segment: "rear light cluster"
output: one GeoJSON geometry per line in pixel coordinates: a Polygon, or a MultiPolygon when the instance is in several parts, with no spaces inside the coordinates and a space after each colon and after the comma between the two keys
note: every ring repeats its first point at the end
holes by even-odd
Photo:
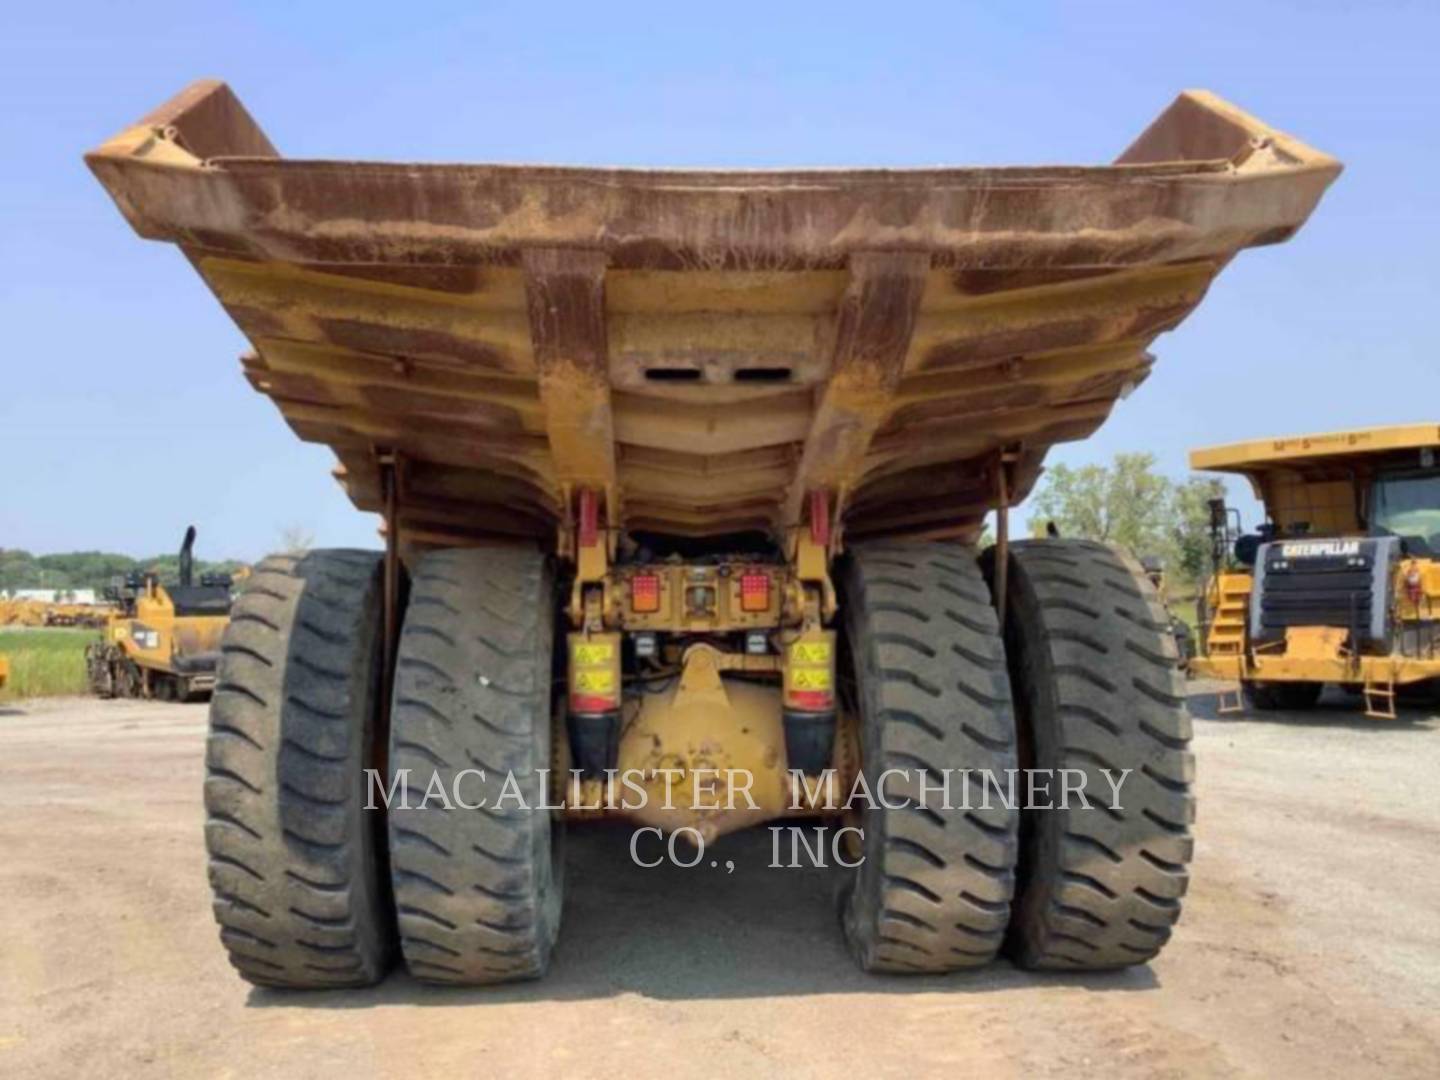
{"type": "Polygon", "coordinates": [[[651,614],[661,611],[661,580],[658,574],[637,574],[630,579],[631,607],[634,612],[644,614],[651,614]]]}
{"type": "Polygon", "coordinates": [[[771,580],[768,574],[757,572],[745,572],[740,577],[740,607],[743,612],[764,612],[770,608],[770,592],[771,580]]]}
{"type": "MultiPolygon", "coordinates": [[[[740,611],[751,614],[768,612],[772,605],[772,577],[763,571],[744,571],[738,578],[740,611]]],[[[631,611],[637,614],[656,614],[662,610],[662,574],[643,572],[632,575],[629,580],[629,603],[631,611]]],[[[694,611],[703,613],[715,607],[715,591],[712,585],[691,585],[686,591],[687,602],[694,611]]]]}

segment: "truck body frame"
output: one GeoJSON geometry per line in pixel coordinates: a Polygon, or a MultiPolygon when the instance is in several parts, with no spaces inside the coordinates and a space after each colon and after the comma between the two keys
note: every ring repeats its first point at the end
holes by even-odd
{"type": "Polygon", "coordinates": [[[243,372],[302,439],[331,446],[349,499],[383,518],[385,557],[332,550],[265,561],[241,595],[214,703],[207,805],[250,830],[211,836],[218,913],[232,961],[251,981],[282,986],[374,981],[385,968],[384,906],[394,897],[405,960],[419,978],[486,983],[543,972],[557,925],[560,870],[550,818],[441,812],[375,819],[351,811],[366,765],[397,783],[409,772],[544,790],[562,818],[609,814],[705,842],[728,830],[788,816],[843,815],[860,856],[841,920],[858,961],[870,971],[947,970],[988,961],[1006,936],[1026,966],[1098,968],[1143,962],[1165,942],[1185,885],[1192,762],[1173,640],[1145,573],[1125,554],[1075,541],[1009,543],[1007,511],[1029,493],[1051,445],[1088,436],[1152,371],[1151,341],[1181,323],[1236,252],[1293,236],[1341,165],[1202,90],[1183,93],[1111,166],[959,169],[670,170],[284,160],[224,84],[198,83],[86,156],[90,167],[140,236],[176,243],[251,342],[243,372]],[[1065,763],[1098,785],[1097,762],[1147,763],[1146,789],[1123,837],[1097,816],[1040,820],[1023,846],[1015,806],[972,811],[927,803],[927,782],[957,770],[1013,775],[1023,765],[1065,763]],[[293,910],[269,880],[353,875],[353,907],[335,915],[358,929],[317,969],[310,931],[254,910],[293,910]],[[907,771],[920,780],[919,807],[854,807],[845,792],[907,771]],[[1112,658],[1088,687],[1074,683],[1076,641],[1112,658]],[[317,716],[349,717],[303,762],[283,748],[316,740],[317,716]],[[1117,745],[1089,750],[1081,715],[1098,715],[1117,745]],[[383,827],[392,871],[386,883],[365,858],[383,827]],[[313,848],[266,844],[313,817],[313,848]],[[994,510],[998,544],[982,563],[973,547],[994,510]],[[246,882],[230,872],[252,854],[271,869],[246,882]],[[288,776],[279,790],[233,776],[288,776]],[[617,773],[639,800],[610,799],[617,773]]]}

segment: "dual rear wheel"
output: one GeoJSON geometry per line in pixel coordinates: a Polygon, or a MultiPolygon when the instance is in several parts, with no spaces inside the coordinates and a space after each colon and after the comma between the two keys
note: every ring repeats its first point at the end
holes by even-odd
{"type": "Polygon", "coordinates": [[[542,974],[558,929],[560,898],[559,830],[546,813],[541,769],[549,765],[554,582],[539,552],[499,549],[436,552],[421,559],[415,569],[397,653],[388,739],[380,733],[381,561],[372,553],[331,550],[265,560],[251,576],[231,615],[212,704],[205,789],[207,845],[215,914],[232,963],[248,981],[267,986],[320,987],[367,985],[381,979],[397,950],[418,979],[480,985],[542,974]],[[518,785],[513,798],[502,797],[507,775],[518,785]]]}
{"type": "MultiPolygon", "coordinates": [[[[380,733],[380,557],[365,552],[329,551],[265,560],[237,602],[223,648],[207,746],[206,829],[215,912],[232,964],[253,983],[291,988],[373,984],[399,952],[415,977],[439,983],[484,984],[542,975],[559,929],[562,883],[561,822],[547,811],[542,770],[551,766],[557,584],[543,555],[514,547],[433,552],[416,563],[397,653],[388,737],[380,733]]],[[[936,972],[983,965],[1002,950],[1026,967],[1098,969],[1143,962],[1158,952],[1179,912],[1190,854],[1190,734],[1165,616],[1139,567],[1102,545],[1048,540],[1013,545],[1003,637],[985,568],[956,545],[891,543],[858,547],[842,568],[845,668],[841,676],[860,727],[866,788],[879,797],[862,812],[864,862],[847,883],[841,915],[848,944],[867,971],[936,972]],[[1061,768],[1089,809],[1021,810],[1028,770],[1052,770],[1042,788],[1055,797],[1061,768]]]]}
{"type": "Polygon", "coordinates": [[[993,550],[979,567],[958,549],[930,544],[887,544],[858,548],[844,575],[850,661],[868,790],[878,793],[885,769],[911,786],[891,809],[878,800],[864,812],[866,859],[846,895],[843,916],[848,941],[861,966],[874,971],[945,971],[982,965],[1002,951],[1026,968],[1099,970],[1143,963],[1158,953],[1179,915],[1191,853],[1193,757],[1175,646],[1163,608],[1139,565],[1103,544],[1052,539],[1017,543],[1011,549],[1003,639],[992,598],[993,550]]]}

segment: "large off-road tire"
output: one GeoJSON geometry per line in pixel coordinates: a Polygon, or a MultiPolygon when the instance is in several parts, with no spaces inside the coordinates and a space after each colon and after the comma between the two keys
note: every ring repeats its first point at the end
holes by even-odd
{"type": "Polygon", "coordinates": [[[863,770],[869,791],[879,800],[881,774],[888,769],[905,770],[903,782],[886,784],[885,797],[904,808],[866,807],[862,815],[864,861],[847,884],[842,901],[842,920],[849,947],[864,970],[880,972],[942,972],[986,964],[1000,948],[1009,916],[1017,846],[1018,813],[992,793],[989,809],[981,809],[981,774],[971,774],[969,809],[959,770],[987,770],[1005,783],[1005,770],[1016,768],[1016,745],[1010,689],[996,616],[982,575],[971,553],[959,546],[930,543],[888,543],[856,547],[843,571],[844,657],[841,681],[854,680],[849,706],[859,712],[863,770]],[[949,769],[949,796],[941,789],[949,769]]]}
{"type": "Polygon", "coordinates": [[[411,974],[427,982],[480,985],[538,977],[545,972],[559,927],[562,902],[561,822],[545,807],[549,802],[544,772],[551,764],[552,712],[556,594],[549,561],[537,551],[499,547],[433,552],[418,561],[397,657],[390,753],[392,778],[407,770],[410,810],[392,803],[389,819],[392,876],[403,952],[411,974]],[[444,798],[427,798],[427,790],[444,790],[444,798]]]}
{"type": "Polygon", "coordinates": [[[245,583],[222,641],[217,685],[211,703],[205,787],[206,837],[215,914],[232,963],[247,980],[262,986],[309,988],[369,985],[383,976],[393,955],[395,931],[386,871],[382,813],[366,809],[370,782],[365,770],[376,767],[381,631],[380,557],[363,551],[316,550],[302,557],[274,556],[263,561],[245,583]]]}
{"type": "Polygon", "coordinates": [[[1318,682],[1247,682],[1243,684],[1244,697],[1249,708],[1260,711],[1299,711],[1311,709],[1317,705],[1325,684],[1318,682]]]}
{"type": "Polygon", "coordinates": [[[85,657],[88,687],[91,693],[97,697],[110,698],[115,696],[116,688],[111,664],[107,654],[107,648],[102,642],[94,642],[86,646],[85,657]]]}
{"type": "MultiPolygon", "coordinates": [[[[1190,825],[1193,820],[1191,726],[1168,618],[1145,574],[1131,558],[1106,545],[1079,539],[1020,541],[1011,547],[1005,636],[1025,768],[1081,771],[1088,810],[1070,791],[1068,809],[1025,809],[1018,880],[1007,951],[1025,968],[1101,970],[1146,962],[1160,951],[1179,916],[1193,847],[1190,825]],[[1121,784],[1118,805],[1101,770],[1107,770],[1121,784]],[[1120,770],[1133,770],[1122,782],[1120,770]]],[[[1049,801],[1059,803],[1059,776],[1049,782],[1049,801]]]]}
{"type": "Polygon", "coordinates": [[[102,698],[137,698],[142,696],[143,681],[140,670],[121,648],[102,642],[97,642],[87,646],[86,655],[87,678],[91,692],[102,698]]]}

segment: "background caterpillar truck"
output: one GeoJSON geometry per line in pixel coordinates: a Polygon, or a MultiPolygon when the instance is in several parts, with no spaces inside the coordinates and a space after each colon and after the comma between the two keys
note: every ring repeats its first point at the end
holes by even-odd
{"type": "Polygon", "coordinates": [[[104,625],[101,638],[86,649],[86,662],[91,691],[102,697],[139,697],[183,701],[206,695],[214,689],[220,642],[230,617],[232,579],[227,574],[204,574],[195,585],[192,552],[197,530],[188,527],[179,556],[179,581],[163,585],[153,573],[132,573],[120,584],[106,588],[106,597],[117,606],[104,625]]]}
{"type": "Polygon", "coordinates": [[[298,987],[373,983],[398,949],[414,976],[439,983],[484,984],[540,975],[547,967],[562,915],[561,833],[566,819],[609,816],[701,840],[794,815],[863,828],[841,909],[845,938],[867,971],[938,972],[984,965],[1002,949],[1027,968],[1111,969],[1153,958],[1178,917],[1191,854],[1190,733],[1173,639],[1147,576],[1125,553],[1077,540],[1008,541],[1008,508],[1028,493],[1050,444],[1086,437],[1151,369],[1150,340],[1181,322],[1239,248],[1285,240],[1303,224],[1340,165],[1206,93],[1183,94],[1111,167],[730,172],[284,161],[225,85],[201,82],[88,156],[90,166],[140,235],[177,243],[255,347],[243,367],[301,438],[333,446],[348,496],[383,519],[386,552],[324,551],[264,561],[243,589],[224,640],[207,754],[207,834],[216,918],[233,965],[255,984],[298,987]],[[959,772],[1003,778],[1017,768],[1075,770],[1092,802],[1046,813],[963,796],[959,772]],[[367,810],[367,768],[412,791],[408,807],[367,810]],[[1120,808],[1111,808],[1104,769],[1132,770],[1120,808]],[[971,547],[995,510],[999,541],[982,560],[971,547]],[[604,798],[611,776],[632,777],[617,799],[604,798]],[[882,801],[849,798],[861,779],[882,801]]]}
{"type": "MultiPolygon", "coordinates": [[[[1213,573],[1201,596],[1200,653],[1191,664],[1192,673],[1237,683],[1250,705],[1261,710],[1314,707],[1327,682],[1360,692],[1367,715],[1394,719],[1397,688],[1412,687],[1440,677],[1440,424],[1423,424],[1261,440],[1196,450],[1189,455],[1192,468],[1244,475],[1264,504],[1267,521],[1253,534],[1240,534],[1238,519],[1219,501],[1212,503],[1213,573]]],[[[1239,708],[1233,697],[1221,707],[1239,708]]]]}

